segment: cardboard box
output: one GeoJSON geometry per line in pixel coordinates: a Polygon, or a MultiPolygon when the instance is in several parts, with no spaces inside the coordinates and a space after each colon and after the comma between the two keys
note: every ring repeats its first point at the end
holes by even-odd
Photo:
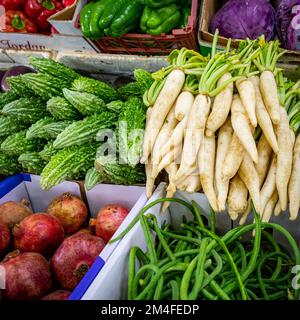
{"type": "MultiPolygon", "coordinates": [[[[42,190],[40,184],[40,176],[25,174],[19,174],[10,177],[0,182],[0,204],[9,201],[19,201],[24,198],[29,201],[33,212],[45,212],[50,202],[55,198],[66,192],[69,192],[83,199],[87,199],[87,206],[89,207],[91,216],[95,217],[102,206],[111,203],[118,203],[125,206],[131,210],[116,233],[116,235],[123,231],[127,226],[143,207],[147,200],[144,187],[132,186],[128,186],[106,185],[102,184],[98,185],[85,195],[84,190],[80,188],[80,184],[74,181],[66,181],[54,187],[47,191],[42,190]]],[[[77,300],[81,298],[104,266],[113,252],[118,246],[119,242],[111,244],[107,244],[94,263],[70,296],[70,300],[77,300]]]]}
{"type": "Polygon", "coordinates": [[[94,47],[83,37],[79,36],[67,36],[58,34],[52,35],[31,34],[9,33],[0,32],[0,48],[5,49],[28,50],[37,51],[54,50],[56,51],[69,50],[82,52],[95,51],[94,47]]]}
{"type": "Polygon", "coordinates": [[[78,0],[77,2],[61,11],[51,16],[48,20],[49,23],[55,28],[58,33],[65,35],[82,36],[81,30],[76,27],[78,24],[79,15],[81,10],[88,1],[89,0],[78,0]]]}
{"type": "MultiPolygon", "coordinates": [[[[200,51],[204,41],[204,43],[210,44],[210,48],[213,41],[213,34],[209,32],[209,28],[211,20],[213,17],[226,1],[227,0],[203,0],[202,2],[200,22],[199,23],[199,32],[198,36],[200,45],[200,51]]],[[[228,38],[223,37],[219,35],[218,44],[223,48],[227,46],[228,38]]],[[[299,65],[300,52],[296,51],[288,51],[286,56],[293,56],[297,58],[297,61],[299,65]]],[[[240,41],[241,40],[235,40],[233,39],[231,43],[231,47],[237,47],[240,41]]],[[[276,0],[272,0],[271,2],[276,8],[278,1],[276,0]]],[[[208,53],[204,46],[201,52],[208,53]]]]}
{"type": "MultiPolygon", "coordinates": [[[[82,298],[84,300],[118,300],[127,298],[128,266],[128,260],[131,247],[137,246],[145,252],[147,251],[147,247],[143,231],[139,221],[122,240],[111,256],[108,262],[97,276],[82,298]]],[[[190,221],[193,217],[190,212],[184,207],[176,203],[172,203],[167,211],[162,215],[160,211],[162,204],[158,204],[149,210],[158,220],[159,226],[164,222],[172,225],[174,228],[178,228],[182,222],[183,215],[190,221]]],[[[209,218],[210,212],[209,204],[205,195],[200,193],[189,194],[181,192],[177,192],[175,196],[189,202],[195,200],[200,207],[200,212],[209,218]]],[[[216,227],[220,233],[226,232],[234,226],[226,213],[221,213],[216,215],[216,227]]],[[[285,226],[294,236],[298,243],[300,239],[300,221],[295,221],[288,224],[282,223],[282,218],[280,217],[273,220],[279,222],[285,226]]],[[[158,187],[148,203],[150,203],[158,199],[165,197],[165,190],[166,184],[161,183],[158,187]]],[[[287,242],[275,231],[273,235],[283,245],[287,242]]],[[[249,216],[249,221],[254,218],[249,216]]]]}
{"type": "MultiPolygon", "coordinates": [[[[129,251],[132,246],[137,246],[146,251],[147,248],[143,231],[139,223],[139,221],[121,241],[111,256],[107,264],[103,267],[101,271],[95,278],[93,282],[83,296],[81,300],[115,300],[126,299],[127,295],[127,289],[128,259],[129,251]]],[[[156,205],[149,210],[152,214],[156,216],[160,225],[165,221],[173,225],[178,227],[182,221],[182,216],[185,215],[188,219],[192,218],[191,213],[188,212],[186,208],[175,203],[172,203],[168,210],[161,215],[161,204],[156,205]]],[[[181,192],[177,192],[175,196],[188,201],[194,200],[201,206],[201,210],[208,218],[210,210],[209,204],[205,195],[200,193],[189,194],[181,192]]],[[[231,221],[225,213],[216,215],[216,224],[219,230],[224,231],[230,229],[232,225],[231,221]]],[[[153,195],[147,204],[161,198],[165,197],[166,193],[165,189],[167,184],[161,183],[157,188],[153,195]]]]}

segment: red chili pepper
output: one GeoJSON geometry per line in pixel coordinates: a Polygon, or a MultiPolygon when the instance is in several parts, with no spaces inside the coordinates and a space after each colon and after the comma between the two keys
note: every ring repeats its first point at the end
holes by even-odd
{"type": "Polygon", "coordinates": [[[25,10],[27,16],[31,18],[41,30],[45,31],[49,31],[51,28],[51,26],[47,20],[49,17],[61,10],[64,9],[62,3],[56,0],[28,0],[26,1],[25,10]]]}
{"type": "Polygon", "coordinates": [[[72,5],[78,0],[62,0],[62,3],[64,7],[67,7],[72,5]]]}
{"type": "Polygon", "coordinates": [[[4,32],[8,32],[27,33],[35,33],[37,32],[37,28],[34,23],[27,18],[24,13],[23,13],[19,11],[8,10],[5,15],[6,19],[6,25],[3,31],[4,32]]]}
{"type": "Polygon", "coordinates": [[[23,9],[25,5],[25,1],[27,0],[0,0],[0,5],[2,5],[4,6],[6,10],[23,10],[23,9]]]}

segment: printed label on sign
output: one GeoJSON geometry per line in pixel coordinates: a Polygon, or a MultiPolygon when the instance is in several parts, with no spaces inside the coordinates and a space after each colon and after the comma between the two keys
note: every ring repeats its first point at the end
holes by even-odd
{"type": "Polygon", "coordinates": [[[0,5],[0,31],[3,31],[5,28],[5,10],[4,6],[0,5]]]}
{"type": "Polygon", "coordinates": [[[2,266],[0,266],[0,289],[4,289],[6,288],[5,285],[5,268],[2,266]]]}

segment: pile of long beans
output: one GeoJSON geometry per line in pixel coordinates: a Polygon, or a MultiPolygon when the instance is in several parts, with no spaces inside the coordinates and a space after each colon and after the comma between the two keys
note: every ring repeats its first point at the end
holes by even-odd
{"type": "Polygon", "coordinates": [[[260,300],[299,299],[299,289],[292,289],[292,270],[293,266],[300,264],[300,254],[296,242],[289,232],[279,225],[272,223],[262,223],[255,212],[255,223],[249,225],[236,227],[220,237],[216,232],[215,217],[213,211],[209,221],[203,216],[195,202],[190,203],[176,198],[164,198],[155,201],[145,207],[139,215],[148,248],[146,254],[138,247],[131,247],[129,259],[128,290],[128,299],[133,300],[260,300]],[[188,208],[194,216],[194,221],[183,221],[179,230],[172,229],[170,225],[164,224],[160,229],[156,216],[149,214],[145,215],[151,207],[159,203],[168,201],[178,203],[188,208]],[[278,231],[285,237],[291,248],[292,256],[286,250],[280,246],[270,232],[274,230],[278,231]],[[243,237],[249,232],[254,235],[251,241],[242,241],[243,237]],[[153,241],[153,232],[157,236],[153,241]]]}

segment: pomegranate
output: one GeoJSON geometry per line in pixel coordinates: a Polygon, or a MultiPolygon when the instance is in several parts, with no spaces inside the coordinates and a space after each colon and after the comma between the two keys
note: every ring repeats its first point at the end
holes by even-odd
{"type": "Polygon", "coordinates": [[[93,234],[89,228],[84,228],[79,230],[74,234],[79,234],[83,233],[92,235],[93,234]]]}
{"type": "Polygon", "coordinates": [[[0,223],[0,257],[5,253],[9,245],[10,241],[10,231],[6,224],[2,223],[0,223]]]}
{"type": "Polygon", "coordinates": [[[109,204],[111,205],[107,205],[100,209],[97,215],[96,222],[96,235],[103,238],[106,242],[108,242],[119,227],[128,214],[129,213],[128,209],[122,206],[115,204],[109,204]]]}
{"type": "Polygon", "coordinates": [[[15,248],[23,252],[37,252],[47,257],[51,256],[62,242],[63,242],[64,238],[64,230],[60,221],[56,217],[43,213],[37,213],[32,215],[31,215],[22,220],[20,224],[15,225],[13,229],[14,242],[15,248]]]}
{"type": "Polygon", "coordinates": [[[69,290],[73,290],[98,256],[106,244],[103,239],[86,233],[77,233],[65,239],[64,241],[57,250],[51,259],[51,268],[55,277],[63,289],[69,290]]]}
{"type": "Polygon", "coordinates": [[[68,300],[69,296],[70,296],[71,292],[66,290],[57,290],[43,297],[41,300],[68,300]]]}
{"type": "Polygon", "coordinates": [[[79,230],[85,221],[87,217],[87,208],[84,202],[79,198],[69,193],[64,193],[63,195],[53,200],[48,207],[47,212],[52,215],[58,218],[61,222],[67,234],[72,234],[79,230]]]}
{"type": "Polygon", "coordinates": [[[29,203],[26,199],[23,199],[19,202],[9,201],[4,203],[0,205],[0,222],[6,224],[9,228],[13,228],[14,225],[21,222],[24,218],[32,214],[32,210],[28,207],[29,203]]]}
{"type": "Polygon", "coordinates": [[[34,300],[41,299],[49,290],[51,286],[51,275],[48,262],[43,256],[38,253],[31,252],[21,253],[18,249],[6,256],[0,266],[4,267],[6,276],[6,289],[2,291],[3,297],[10,300],[34,300]]]}

